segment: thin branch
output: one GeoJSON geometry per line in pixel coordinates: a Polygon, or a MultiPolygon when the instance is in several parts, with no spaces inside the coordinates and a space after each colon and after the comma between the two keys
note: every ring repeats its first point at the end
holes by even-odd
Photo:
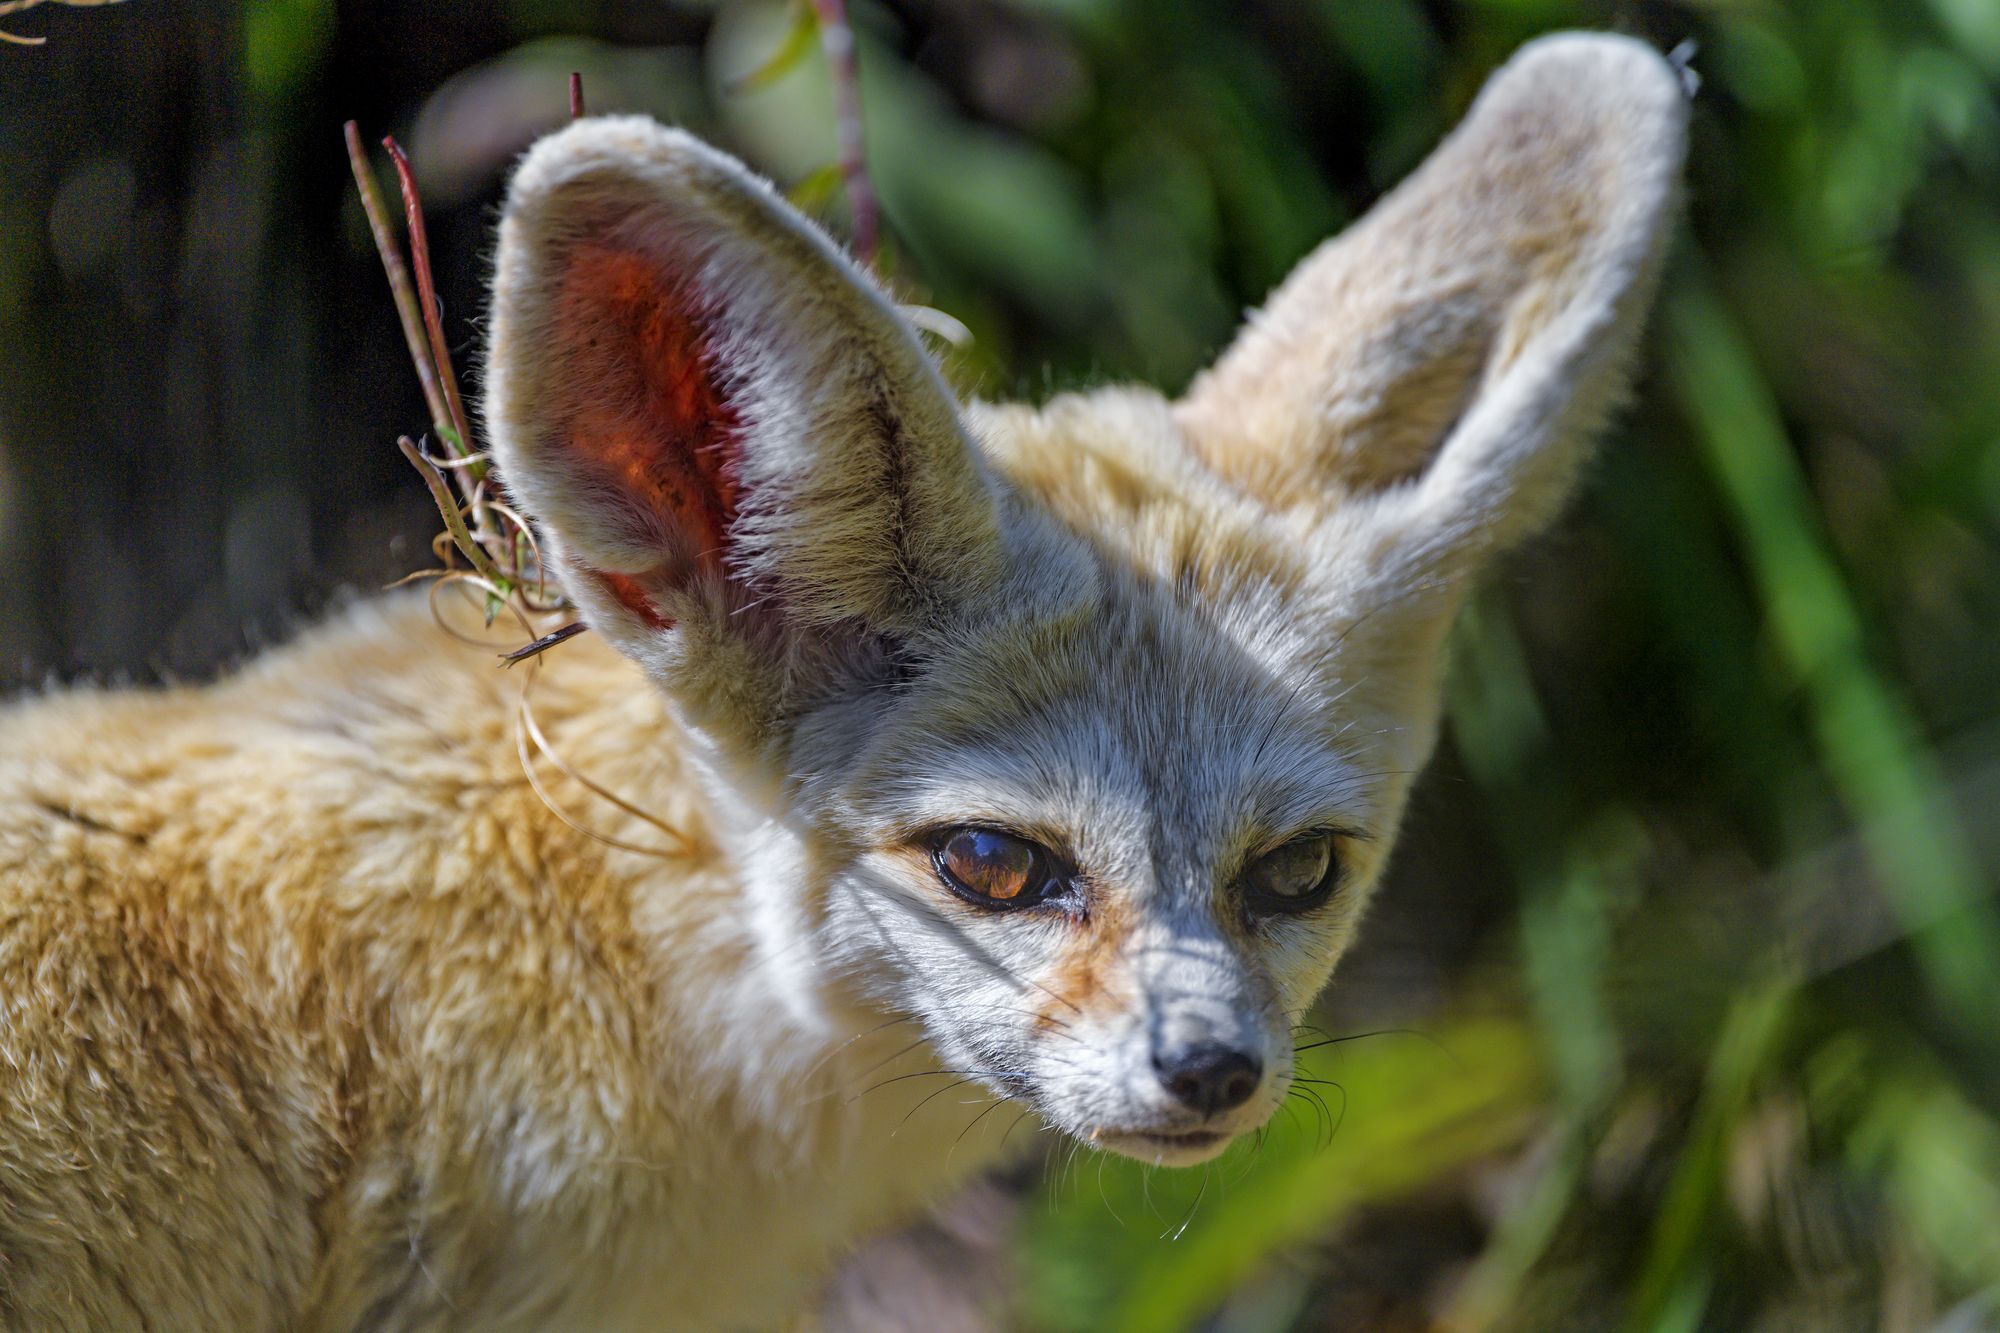
{"type": "Polygon", "coordinates": [[[879,225],[878,205],[866,165],[855,36],[847,15],[845,0],[813,0],[834,95],[839,165],[850,207],[853,253],[862,266],[872,268],[877,256],[879,225]]]}
{"type": "MultiPolygon", "coordinates": [[[[42,4],[45,0],[0,0],[0,16],[11,15],[42,4]]],[[[29,46],[45,45],[46,37],[24,37],[0,30],[0,42],[29,46]]],[[[56,3],[77,7],[94,7],[122,2],[122,0],[55,0],[56,3]]]]}
{"type": "Polygon", "coordinates": [[[349,160],[371,231],[394,299],[407,344],[434,426],[442,435],[451,422],[426,339],[423,322],[409,272],[400,255],[374,172],[369,162],[355,121],[348,121],[344,130],[349,160]]]}
{"type": "MultiPolygon", "coordinates": [[[[389,153],[399,178],[420,304],[432,354],[449,412],[454,438],[448,439],[454,453],[462,456],[473,452],[471,435],[442,326],[441,315],[432,278],[421,201],[413,171],[407,156],[391,136],[385,136],[382,144],[389,153]]],[[[468,469],[475,482],[484,479],[485,468],[468,469]]]]}
{"type": "Polygon", "coordinates": [[[588,626],[579,621],[567,624],[534,640],[520,648],[501,654],[502,663],[510,667],[529,660],[587,630],[588,626]]]}
{"type": "Polygon", "coordinates": [[[456,547],[482,576],[503,588],[506,582],[485,552],[467,529],[456,500],[442,474],[408,436],[398,437],[398,446],[424,479],[456,547]]]}

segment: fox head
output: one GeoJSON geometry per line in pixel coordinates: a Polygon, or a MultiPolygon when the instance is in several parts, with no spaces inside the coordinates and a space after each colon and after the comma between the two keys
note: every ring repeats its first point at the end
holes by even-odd
{"type": "Polygon", "coordinates": [[[1677,73],[1647,46],[1620,38],[1568,35],[1536,41],[1493,77],[1456,133],[1364,220],[1308,257],[1178,402],[1139,387],[1061,396],[1039,408],[957,402],[896,306],[814,226],[729,156],[642,118],[584,119],[536,144],[514,175],[500,232],[485,410],[501,469],[583,615],[663,688],[703,754],[744,870],[745,909],[809,1011],[818,988],[857,985],[890,1011],[917,1015],[937,1055],[1078,1137],[1155,1162],[1199,1162],[1268,1117],[1288,1087],[1294,1025],[1353,938],[1436,730],[1444,636],[1477,568],[1553,514],[1615,395],[1653,285],[1683,152],[1685,101],[1677,73]]]}

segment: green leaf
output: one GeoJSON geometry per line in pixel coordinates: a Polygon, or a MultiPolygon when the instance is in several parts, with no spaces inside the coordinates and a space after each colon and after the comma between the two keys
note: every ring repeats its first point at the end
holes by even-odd
{"type": "Polygon", "coordinates": [[[769,87],[794,70],[816,50],[818,45],[818,23],[811,5],[805,0],[792,0],[786,29],[776,48],[764,62],[729,82],[726,89],[733,94],[753,93],[769,87]]]}
{"type": "Polygon", "coordinates": [[[842,167],[838,162],[831,162],[813,171],[790,187],[786,194],[789,201],[800,210],[809,214],[819,214],[829,206],[840,192],[844,179],[842,167]]]}
{"type": "Polygon", "coordinates": [[[1859,609],[1824,544],[1814,506],[1772,395],[1743,337],[1699,267],[1685,265],[1667,304],[1666,321],[1673,343],[1672,384],[1728,502],[1765,602],[1771,639],[1806,697],[1827,769],[1859,824],[1886,897],[1914,938],[1940,1002],[1988,1042],[2000,937],[1989,903],[1979,894],[1979,873],[1942,782],[1899,693],[1869,659],[1859,609]]]}

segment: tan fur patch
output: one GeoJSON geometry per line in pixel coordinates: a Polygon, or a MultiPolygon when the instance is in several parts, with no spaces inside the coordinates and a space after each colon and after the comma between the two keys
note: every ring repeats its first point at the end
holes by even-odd
{"type": "Polygon", "coordinates": [[[1068,1016],[1091,1017],[1122,1008],[1130,1003],[1129,986],[1121,974],[1121,965],[1135,922],[1131,910],[1117,895],[1105,895],[1093,905],[1088,919],[1076,924],[1043,981],[1048,997],[1038,1009],[1034,1020],[1038,1028],[1058,1027],[1068,1016]]]}

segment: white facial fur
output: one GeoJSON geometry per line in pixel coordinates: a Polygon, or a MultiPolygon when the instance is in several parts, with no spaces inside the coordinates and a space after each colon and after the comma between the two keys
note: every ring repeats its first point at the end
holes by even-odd
{"type": "Polygon", "coordinates": [[[1310,257],[1181,403],[1130,388],[1060,399],[1040,409],[955,404],[898,312],[826,239],[730,158],[641,120],[586,120],[536,145],[515,177],[501,239],[487,408],[504,477],[544,530],[567,585],[593,624],[645,666],[710,750],[716,800],[746,840],[748,910],[769,914],[774,952],[802,948],[883,1009],[918,1014],[941,1061],[1033,1106],[1057,1128],[1150,1161],[1198,1162],[1270,1116],[1290,1078],[1293,1028],[1352,938],[1436,729],[1441,645],[1470,573],[1553,512],[1618,385],[1656,269],[1681,154],[1684,108],[1677,77],[1655,53],[1622,38],[1567,36],[1534,43],[1497,75],[1456,135],[1369,218],[1310,257]],[[968,825],[1031,836],[1065,868],[1067,892],[1045,907],[997,911],[951,890],[933,862],[940,836],[968,825]],[[1295,915],[1253,912],[1238,880],[1249,860],[1314,831],[1333,831],[1339,876],[1325,904],[1295,915]],[[1241,1056],[1230,1105],[1174,1093],[1160,1068],[1201,1047],[1241,1056]]]}
{"type": "Polygon", "coordinates": [[[968,641],[873,730],[830,815],[841,826],[864,830],[868,850],[833,885],[825,929],[868,975],[887,978],[884,999],[923,1015],[946,1065],[999,1073],[988,1081],[1030,1102],[1052,1123],[1080,1136],[1169,1161],[1203,1156],[1268,1116],[1289,1072],[1293,1026],[1351,935],[1406,785],[1408,742],[1382,730],[1362,744],[1328,701],[1324,653],[1305,644],[1263,644],[1193,616],[1172,592],[1123,575],[1053,608],[1025,643],[1015,622],[1003,636],[968,641]],[[942,894],[927,859],[906,850],[924,831],[963,823],[1028,832],[1080,872],[1079,906],[996,913],[942,894]],[[1251,917],[1233,881],[1246,861],[1303,831],[1342,829],[1343,885],[1324,908],[1298,916],[1251,917]],[[1258,1096],[1211,1121],[1174,1102],[1155,1073],[1153,1057],[1206,1042],[1248,1053],[1261,1068],[1258,1096]],[[1136,1134],[1215,1130],[1201,1148],[1139,1143],[1136,1134]]]}

